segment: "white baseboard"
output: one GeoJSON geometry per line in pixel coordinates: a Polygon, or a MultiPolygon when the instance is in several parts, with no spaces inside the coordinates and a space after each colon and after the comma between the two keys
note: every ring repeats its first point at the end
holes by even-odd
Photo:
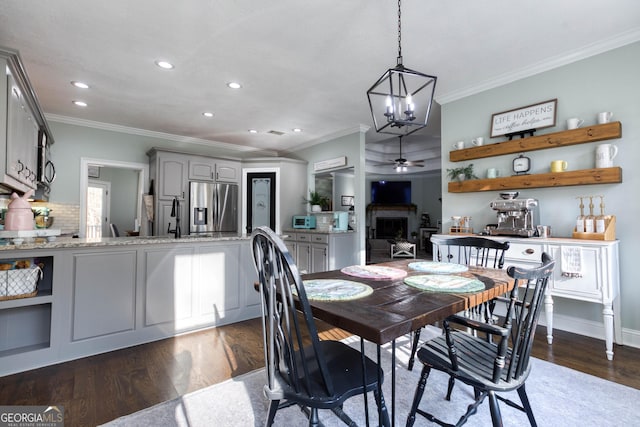
{"type": "MultiPolygon", "coordinates": [[[[553,329],[565,331],[602,340],[604,349],[604,336],[605,338],[604,324],[599,322],[593,321],[555,313],[553,315],[553,329]]],[[[618,345],[624,345],[632,347],[640,348],[640,331],[623,328],[622,333],[622,343],[615,343],[618,345]]],[[[546,318],[543,311],[539,318],[539,325],[546,326],[546,318]]],[[[496,314],[503,314],[500,310],[496,310],[496,314]]]]}
{"type": "MultiPolygon", "coordinates": [[[[594,338],[604,340],[605,335],[604,324],[597,322],[560,314],[554,313],[553,320],[553,328],[594,338]]],[[[619,345],[625,345],[633,347],[640,348],[640,331],[623,328],[622,333],[622,343],[615,343],[619,345]]],[[[539,324],[546,326],[546,319],[543,312],[539,320],[539,324]]]]}

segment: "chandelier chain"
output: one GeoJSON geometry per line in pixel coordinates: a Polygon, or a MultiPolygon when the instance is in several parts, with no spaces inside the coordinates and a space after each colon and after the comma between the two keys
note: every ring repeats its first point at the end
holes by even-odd
{"type": "Polygon", "coordinates": [[[400,65],[402,64],[402,60],[401,39],[401,0],[398,0],[398,53],[397,64],[400,65]]]}

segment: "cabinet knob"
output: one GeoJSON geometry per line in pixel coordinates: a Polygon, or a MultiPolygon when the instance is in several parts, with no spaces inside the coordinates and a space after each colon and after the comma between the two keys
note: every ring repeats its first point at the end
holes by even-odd
{"type": "Polygon", "coordinates": [[[535,250],[530,248],[529,248],[525,250],[525,253],[530,255],[535,253],[535,250]]]}

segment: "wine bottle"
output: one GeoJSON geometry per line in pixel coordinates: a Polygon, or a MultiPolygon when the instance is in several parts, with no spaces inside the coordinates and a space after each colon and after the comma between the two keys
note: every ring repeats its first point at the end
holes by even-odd
{"type": "Polygon", "coordinates": [[[603,197],[604,196],[600,195],[600,208],[600,215],[597,216],[595,220],[595,227],[596,233],[604,233],[608,222],[607,219],[608,219],[604,212],[604,206],[603,197]]]}
{"type": "Polygon", "coordinates": [[[576,198],[581,200],[580,201],[580,215],[577,217],[576,222],[576,232],[580,233],[584,233],[585,231],[585,222],[584,207],[583,198],[584,197],[580,196],[576,198]]]}
{"type": "Polygon", "coordinates": [[[585,221],[585,232],[588,233],[594,233],[595,229],[595,217],[593,213],[593,207],[594,209],[593,200],[593,196],[588,196],[590,200],[589,209],[589,215],[586,216],[585,221]]]}

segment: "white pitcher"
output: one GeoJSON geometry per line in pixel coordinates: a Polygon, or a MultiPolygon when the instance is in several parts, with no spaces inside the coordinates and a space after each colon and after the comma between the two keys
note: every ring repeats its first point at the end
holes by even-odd
{"type": "Polygon", "coordinates": [[[602,144],[597,146],[596,150],[595,159],[595,164],[596,168],[604,168],[613,167],[613,160],[616,156],[618,152],[618,146],[611,144],[602,144]]]}

